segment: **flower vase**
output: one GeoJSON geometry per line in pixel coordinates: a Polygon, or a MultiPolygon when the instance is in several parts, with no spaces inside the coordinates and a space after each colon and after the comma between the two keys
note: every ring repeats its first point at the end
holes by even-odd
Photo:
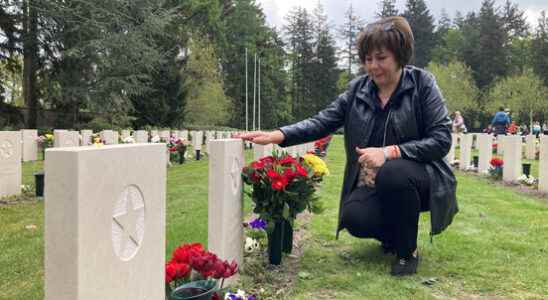
{"type": "Polygon", "coordinates": [[[286,220],[283,220],[283,235],[282,250],[284,253],[289,254],[292,252],[293,244],[293,228],[290,222],[286,220]]]}
{"type": "Polygon", "coordinates": [[[38,197],[43,197],[44,195],[44,172],[38,172],[33,174],[35,178],[35,196],[38,197]]]}
{"type": "Polygon", "coordinates": [[[192,281],[188,283],[182,285],[176,288],[172,291],[170,295],[169,300],[211,300],[215,292],[217,292],[217,282],[214,280],[198,280],[196,281],[192,281]]]}
{"type": "Polygon", "coordinates": [[[281,220],[279,221],[275,221],[273,231],[268,233],[268,250],[269,260],[270,264],[275,265],[280,265],[282,256],[283,243],[284,223],[285,221],[281,220]]]}

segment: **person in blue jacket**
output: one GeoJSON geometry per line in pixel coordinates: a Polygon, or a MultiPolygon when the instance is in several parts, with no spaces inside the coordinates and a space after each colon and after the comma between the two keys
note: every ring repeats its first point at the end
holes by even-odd
{"type": "Polygon", "coordinates": [[[503,107],[500,107],[498,112],[495,115],[491,123],[492,129],[493,127],[493,132],[495,136],[500,134],[505,135],[506,135],[506,130],[509,124],[511,123],[510,118],[508,114],[504,109],[503,107]]]}

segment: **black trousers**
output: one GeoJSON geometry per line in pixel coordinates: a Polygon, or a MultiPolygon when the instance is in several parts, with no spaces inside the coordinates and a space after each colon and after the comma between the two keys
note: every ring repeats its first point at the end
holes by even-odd
{"type": "Polygon", "coordinates": [[[347,229],[351,235],[361,238],[374,238],[384,243],[392,245],[396,250],[398,257],[403,258],[409,257],[417,247],[418,224],[420,212],[429,210],[429,197],[430,183],[424,164],[409,160],[398,159],[385,162],[378,172],[375,181],[375,188],[363,187],[354,189],[343,204],[341,219],[341,227],[347,229]]]}

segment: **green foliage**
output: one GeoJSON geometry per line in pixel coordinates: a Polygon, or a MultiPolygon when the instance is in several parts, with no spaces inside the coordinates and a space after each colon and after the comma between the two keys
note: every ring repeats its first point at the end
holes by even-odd
{"type": "Polygon", "coordinates": [[[395,6],[396,0],[383,0],[379,2],[380,11],[376,13],[377,17],[384,17],[395,16],[399,15],[399,13],[395,6]]]}
{"type": "Polygon", "coordinates": [[[218,69],[218,60],[215,55],[213,47],[196,33],[191,40],[189,45],[190,53],[188,64],[184,70],[185,78],[184,89],[186,90],[185,109],[186,118],[187,122],[198,125],[222,125],[227,123],[229,119],[232,103],[230,99],[224,94],[222,81],[218,69]]]}
{"type": "Polygon", "coordinates": [[[438,63],[430,63],[427,69],[435,75],[437,83],[441,90],[449,110],[452,112],[461,111],[477,110],[477,101],[479,94],[478,90],[473,79],[471,69],[461,62],[453,61],[446,66],[438,63]]]}
{"type": "Polygon", "coordinates": [[[542,11],[540,17],[538,21],[538,26],[532,42],[532,51],[533,67],[535,71],[543,80],[546,85],[548,85],[548,23],[548,19],[545,11],[542,11]]]}
{"type": "Polygon", "coordinates": [[[406,9],[403,15],[409,23],[413,32],[415,43],[415,60],[414,64],[419,67],[424,68],[431,59],[431,52],[436,43],[436,37],[434,33],[434,19],[423,0],[407,0],[406,5],[406,9]]]}
{"type": "Polygon", "coordinates": [[[531,127],[533,120],[534,114],[541,111],[548,112],[548,102],[544,100],[548,99],[548,88],[544,86],[542,80],[530,69],[526,69],[523,73],[505,78],[496,83],[490,92],[489,97],[490,101],[489,106],[491,112],[496,112],[499,106],[509,107],[514,112],[522,113],[528,116],[528,120],[516,120],[520,122],[527,122],[531,127]]]}

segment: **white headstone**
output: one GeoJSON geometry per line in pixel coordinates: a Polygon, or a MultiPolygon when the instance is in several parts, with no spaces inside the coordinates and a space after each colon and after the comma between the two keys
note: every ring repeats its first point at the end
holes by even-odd
{"type": "Polygon", "coordinates": [[[78,147],[80,144],[80,137],[78,132],[76,131],[59,130],[55,130],[54,133],[54,143],[56,148],[74,147],[78,147]]]}
{"type": "Polygon", "coordinates": [[[136,143],[148,143],[149,140],[148,133],[146,130],[138,130],[134,132],[135,136],[135,139],[136,143]]]}
{"type": "Polygon", "coordinates": [[[510,135],[503,138],[503,144],[504,152],[503,159],[504,163],[503,168],[503,181],[510,183],[514,183],[517,182],[522,173],[522,165],[521,161],[522,155],[522,140],[521,136],[514,135],[510,135]]]}
{"type": "Polygon", "coordinates": [[[169,142],[170,138],[170,131],[168,130],[162,130],[159,135],[161,140],[164,142],[169,142]]]}
{"type": "Polygon", "coordinates": [[[531,160],[535,160],[536,158],[536,136],[534,135],[528,135],[526,138],[526,159],[531,160]]]}
{"type": "Polygon", "coordinates": [[[82,138],[81,141],[81,146],[87,146],[92,144],[92,140],[93,132],[92,130],[81,130],[80,133],[82,138]]]}
{"type": "Polygon", "coordinates": [[[54,138],[53,147],[61,147],[59,139],[57,137],[63,132],[68,132],[68,130],[62,129],[55,129],[53,132],[54,138]]]}
{"type": "Polygon", "coordinates": [[[21,191],[22,169],[21,155],[22,150],[21,143],[21,132],[17,131],[0,131],[0,198],[5,196],[18,195],[21,191]]]}
{"type": "Polygon", "coordinates": [[[126,139],[126,138],[131,136],[131,131],[129,130],[122,130],[121,133],[121,138],[122,140],[126,139]]]}
{"type": "Polygon", "coordinates": [[[540,135],[540,150],[539,173],[539,191],[546,193],[548,193],[548,135],[540,135]]]}
{"type": "Polygon", "coordinates": [[[483,133],[477,136],[478,139],[479,153],[478,172],[484,172],[488,171],[492,157],[492,152],[493,136],[489,134],[483,133]]]}
{"type": "Polygon", "coordinates": [[[242,194],[243,189],[242,185],[241,172],[245,162],[243,144],[242,140],[238,139],[224,139],[211,141],[210,148],[209,178],[208,197],[208,249],[216,254],[222,259],[231,261],[235,259],[239,266],[242,266],[243,258],[243,229],[242,225],[243,217],[242,194]]]}
{"type": "Polygon", "coordinates": [[[272,144],[264,145],[255,144],[254,147],[254,160],[257,160],[263,157],[270,156],[272,155],[273,146],[272,144]]]}
{"type": "Polygon", "coordinates": [[[22,162],[32,161],[36,161],[38,158],[38,135],[37,130],[33,129],[25,129],[21,130],[22,142],[22,162]]]}
{"type": "Polygon", "coordinates": [[[472,148],[471,150],[472,144],[472,138],[473,138],[472,134],[462,134],[461,137],[460,150],[460,154],[459,169],[464,170],[466,170],[471,164],[472,148]]]}
{"type": "Polygon", "coordinates": [[[183,139],[188,141],[189,139],[188,130],[183,130],[181,131],[180,132],[179,137],[183,139]]]}
{"type": "Polygon", "coordinates": [[[112,145],[117,144],[117,140],[115,136],[115,132],[112,130],[103,130],[100,134],[101,138],[107,146],[108,145],[112,145]]]}
{"type": "Polygon", "coordinates": [[[209,145],[212,140],[214,140],[214,132],[210,131],[206,131],[206,136],[205,140],[206,146],[206,153],[210,154],[210,149],[209,145]]]}
{"type": "Polygon", "coordinates": [[[458,139],[457,134],[452,133],[451,135],[452,139],[451,147],[449,152],[446,157],[447,160],[451,165],[455,159],[455,148],[458,142],[458,139]]]}
{"type": "Polygon", "coordinates": [[[201,150],[201,146],[203,142],[203,132],[201,131],[193,131],[191,132],[192,136],[192,143],[195,151],[196,150],[201,150]]]}
{"type": "Polygon", "coordinates": [[[151,137],[158,136],[159,136],[158,130],[152,130],[150,131],[150,135],[151,137]]]}
{"type": "Polygon", "coordinates": [[[127,144],[113,146],[46,149],[45,174],[45,300],[80,300],[165,299],[165,212],[166,178],[165,146],[160,144],[127,144]]]}

